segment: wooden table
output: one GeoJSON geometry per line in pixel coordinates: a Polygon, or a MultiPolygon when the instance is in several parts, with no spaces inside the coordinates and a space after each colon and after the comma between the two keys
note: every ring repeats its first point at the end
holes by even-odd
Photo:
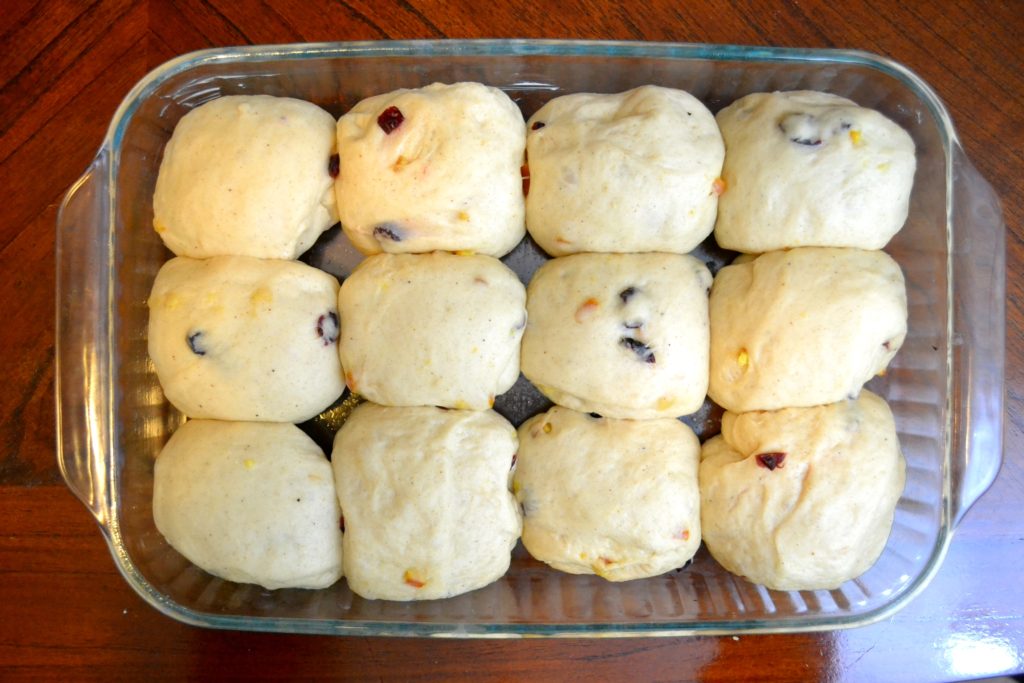
{"type": "Polygon", "coordinates": [[[1024,259],[1024,59],[1024,7],[1018,2],[773,2],[732,3],[649,0],[631,8],[592,0],[534,3],[515,9],[477,0],[447,2],[277,2],[241,10],[232,2],[34,2],[7,0],[0,11],[0,188],[0,297],[3,313],[0,406],[0,678],[118,678],[270,675],[298,679],[315,676],[484,678],[611,679],[945,680],[1024,671],[1024,592],[1019,586],[1024,558],[1024,259]],[[885,54],[913,69],[935,88],[951,109],[969,156],[1001,196],[1008,229],[1007,413],[1004,464],[997,482],[961,524],[944,565],[931,586],[902,612],[872,627],[817,635],[600,640],[446,641],[281,636],[208,631],[177,624],[145,605],[120,577],[91,518],[60,481],[54,458],[54,226],[59,200],[94,155],[111,115],[128,89],[151,68],[180,53],[211,46],[282,42],[445,37],[538,37],[620,39],[857,48],[885,54]]]}

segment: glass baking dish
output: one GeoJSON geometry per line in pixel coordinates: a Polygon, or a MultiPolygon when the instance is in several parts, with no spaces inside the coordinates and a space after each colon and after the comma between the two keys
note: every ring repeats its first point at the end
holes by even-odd
{"type": "MultiPolygon", "coordinates": [[[[997,197],[966,158],[944,105],[921,79],[894,62],[864,52],[649,43],[510,40],[340,43],[213,49],[185,55],[158,67],[134,87],[117,110],[96,159],[64,198],[57,225],[57,458],[68,485],[96,518],[124,578],[151,606],[181,621],[206,627],[308,633],[460,637],[680,635],[827,630],[866,624],[892,614],[923,589],[939,567],[958,521],[993,481],[1001,462],[1005,308],[1004,227],[997,197]],[[151,520],[153,460],[182,417],[165,401],[146,351],[147,297],[157,269],[169,257],[152,227],[151,198],[162,149],[178,119],[191,108],[220,95],[254,93],[294,96],[314,101],[338,116],[361,98],[397,88],[466,80],[483,82],[506,89],[527,116],[556,94],[583,91],[614,92],[649,83],[686,89],[715,110],[755,90],[824,89],[880,110],[908,130],[917,144],[918,166],[908,224],[886,249],[903,267],[907,283],[910,323],[907,341],[887,374],[868,385],[891,402],[908,466],[907,483],[885,551],[871,571],[833,591],[776,592],[726,574],[703,549],[688,568],[650,579],[618,584],[551,571],[517,548],[508,575],[488,587],[448,600],[407,603],[362,600],[341,582],[326,591],[270,590],[218,580],[193,566],[167,545],[151,520]]],[[[511,258],[530,260],[528,242],[511,258]]],[[[332,269],[330,249],[317,265],[332,269]]]]}

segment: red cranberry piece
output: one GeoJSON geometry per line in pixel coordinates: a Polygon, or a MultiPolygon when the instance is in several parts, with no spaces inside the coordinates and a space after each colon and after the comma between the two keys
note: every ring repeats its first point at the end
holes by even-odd
{"type": "Polygon", "coordinates": [[[511,460],[510,470],[514,468],[516,464],[517,460],[517,453],[514,453],[511,460]]]}
{"type": "Polygon", "coordinates": [[[332,154],[329,160],[328,166],[328,170],[330,177],[335,178],[339,175],[340,169],[340,158],[338,154],[332,154]]]}
{"type": "Polygon", "coordinates": [[[777,468],[783,467],[783,464],[786,457],[786,454],[782,452],[767,452],[756,455],[756,459],[758,466],[764,467],[771,471],[777,468]]]}
{"type": "Polygon", "coordinates": [[[196,331],[194,332],[189,332],[186,338],[188,346],[193,353],[200,356],[205,356],[207,352],[202,340],[203,335],[203,331],[196,331]]]}
{"type": "Polygon", "coordinates": [[[344,515],[341,515],[339,521],[339,525],[340,531],[344,533],[345,529],[345,520],[344,515]]]}
{"type": "Polygon", "coordinates": [[[339,332],[339,322],[337,314],[333,312],[329,312],[318,317],[316,328],[316,332],[318,337],[323,339],[324,346],[328,346],[337,340],[339,332]]]}
{"type": "Polygon", "coordinates": [[[537,121],[532,124],[531,129],[535,131],[545,127],[545,123],[541,121],[537,121]]]}
{"type": "Polygon", "coordinates": [[[647,345],[632,337],[623,337],[619,340],[619,344],[633,352],[639,360],[649,364],[654,364],[656,361],[654,353],[647,345]]]}
{"type": "Polygon", "coordinates": [[[404,121],[404,116],[400,110],[395,106],[391,106],[386,109],[378,116],[377,121],[378,126],[383,130],[385,134],[389,135],[400,126],[404,121]]]}

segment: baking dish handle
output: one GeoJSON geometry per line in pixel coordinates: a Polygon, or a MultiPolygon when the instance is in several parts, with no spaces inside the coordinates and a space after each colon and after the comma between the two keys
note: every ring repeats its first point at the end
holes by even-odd
{"type": "Polygon", "coordinates": [[[1005,342],[1005,226],[998,198],[993,189],[968,160],[959,144],[955,144],[953,155],[953,291],[952,348],[953,360],[952,443],[954,455],[952,465],[952,520],[954,527],[996,478],[1002,460],[1005,342]]]}
{"type": "Polygon", "coordinates": [[[56,408],[58,465],[67,484],[105,529],[110,516],[111,435],[110,414],[110,361],[107,334],[111,303],[107,282],[111,261],[109,187],[109,152],[103,148],[86,171],[66,193],[58,213],[56,241],[56,408]]]}

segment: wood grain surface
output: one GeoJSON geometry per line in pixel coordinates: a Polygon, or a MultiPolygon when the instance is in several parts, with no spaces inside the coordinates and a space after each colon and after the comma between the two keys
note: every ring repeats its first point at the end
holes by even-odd
{"type": "Polygon", "coordinates": [[[132,2],[33,2],[6,0],[0,10],[0,294],[4,323],[0,329],[0,407],[0,679],[113,679],[229,677],[434,678],[577,680],[951,680],[1024,671],[1024,591],[1019,588],[1024,558],[1024,166],[1024,5],[1019,2],[745,2],[653,0],[634,4],[582,0],[514,5],[476,0],[320,3],[296,0],[260,3],[207,0],[132,2]],[[936,580],[905,609],[880,624],[827,634],[649,639],[456,641],[290,636],[210,631],[175,623],[144,604],[122,579],[92,518],[63,485],[55,463],[54,394],[54,228],[59,199],[90,162],[122,97],[148,70],[179,54],[204,47],[254,43],[448,37],[588,38],[854,48],[880,53],[910,67],[932,85],[951,110],[968,155],[1001,196],[1007,229],[1007,325],[1005,461],[995,484],[963,521],[936,580]]]}

